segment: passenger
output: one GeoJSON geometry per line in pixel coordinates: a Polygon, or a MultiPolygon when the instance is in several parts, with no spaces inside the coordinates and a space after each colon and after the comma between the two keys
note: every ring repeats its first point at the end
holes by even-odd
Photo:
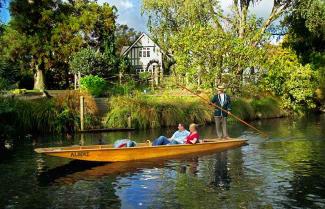
{"type": "Polygon", "coordinates": [[[186,138],[190,133],[190,132],[185,129],[184,124],[180,123],[178,125],[178,130],[173,134],[171,138],[168,138],[164,136],[161,136],[154,140],[152,144],[154,146],[164,145],[171,144],[183,144],[186,138]]]}
{"type": "Polygon", "coordinates": [[[114,142],[114,148],[118,148],[129,147],[134,147],[136,146],[136,142],[129,139],[121,139],[114,142]]]}
{"type": "Polygon", "coordinates": [[[199,139],[200,137],[197,131],[197,125],[193,123],[189,126],[190,133],[191,134],[187,136],[186,139],[186,144],[193,144],[200,143],[199,139]]]}

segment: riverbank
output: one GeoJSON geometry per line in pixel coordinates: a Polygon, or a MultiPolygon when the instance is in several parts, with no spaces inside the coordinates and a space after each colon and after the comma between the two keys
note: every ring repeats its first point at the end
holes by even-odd
{"type": "MultiPolygon", "coordinates": [[[[186,96],[170,96],[166,95],[156,96],[139,94],[134,96],[122,96],[112,97],[109,102],[109,109],[106,118],[106,127],[128,127],[128,118],[131,117],[131,123],[132,127],[142,129],[162,127],[170,126],[174,126],[181,122],[187,124],[192,123],[205,124],[213,122],[213,112],[214,108],[208,105],[203,101],[196,97],[186,96]]],[[[286,112],[281,107],[279,100],[270,96],[265,98],[255,99],[247,99],[235,98],[232,103],[232,113],[245,120],[249,121],[257,119],[277,118],[287,116],[286,112]]],[[[230,117],[229,121],[236,121],[230,117]]],[[[203,95],[207,98],[209,96],[203,95]]]]}
{"type": "Polygon", "coordinates": [[[93,128],[97,127],[99,123],[97,119],[97,108],[93,97],[87,94],[74,91],[67,92],[56,97],[48,98],[39,98],[31,100],[0,97],[0,122],[1,126],[0,135],[1,138],[6,138],[7,135],[15,135],[19,129],[19,133],[27,134],[64,133],[72,133],[79,129],[80,125],[79,106],[80,96],[84,96],[86,105],[85,126],[87,128],[93,128]]]}

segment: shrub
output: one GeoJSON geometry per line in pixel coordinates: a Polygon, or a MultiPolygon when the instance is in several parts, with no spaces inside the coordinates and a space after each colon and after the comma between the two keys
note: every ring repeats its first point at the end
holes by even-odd
{"type": "Polygon", "coordinates": [[[255,117],[258,118],[262,119],[265,118],[269,118],[280,117],[284,115],[284,113],[280,107],[280,104],[278,100],[273,97],[269,97],[271,96],[256,100],[252,100],[251,103],[250,103],[254,110],[255,117]]]}
{"type": "Polygon", "coordinates": [[[5,90],[9,88],[10,84],[7,80],[1,77],[0,78],[0,90],[5,90]]]}
{"type": "MultiPolygon", "coordinates": [[[[255,118],[254,110],[253,108],[247,100],[242,99],[238,98],[238,99],[232,101],[232,113],[240,118],[244,120],[251,120],[255,118]]],[[[229,117],[231,121],[236,121],[236,119],[229,117]]]]}
{"type": "Polygon", "coordinates": [[[88,91],[91,95],[98,97],[98,96],[102,96],[106,90],[106,81],[102,78],[98,76],[90,75],[83,77],[80,80],[81,89],[88,91]]]}
{"type": "Polygon", "coordinates": [[[117,58],[112,54],[108,54],[99,52],[89,47],[87,48],[81,49],[81,50],[72,55],[72,58],[69,63],[70,67],[74,73],[80,72],[83,74],[89,74],[98,75],[102,77],[107,77],[116,67],[117,58]]]}
{"type": "Polygon", "coordinates": [[[113,85],[110,89],[109,95],[122,95],[131,94],[132,92],[137,90],[139,88],[136,86],[136,82],[134,80],[130,80],[122,84],[113,85]]]}

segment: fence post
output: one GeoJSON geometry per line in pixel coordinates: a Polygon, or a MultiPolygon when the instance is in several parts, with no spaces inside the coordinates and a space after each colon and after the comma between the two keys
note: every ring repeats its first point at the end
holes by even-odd
{"type": "Polygon", "coordinates": [[[81,78],[81,74],[79,70],[78,72],[78,85],[79,89],[81,89],[80,80],[81,78]]]}
{"type": "Polygon", "coordinates": [[[82,96],[80,96],[80,128],[82,132],[84,129],[84,97],[82,96]]]}
{"type": "Polygon", "coordinates": [[[131,115],[128,116],[128,121],[127,122],[128,124],[128,128],[131,128],[132,126],[132,122],[131,115]]]}
{"type": "Polygon", "coordinates": [[[78,89],[77,88],[77,75],[78,74],[74,73],[74,90],[78,89]]]}

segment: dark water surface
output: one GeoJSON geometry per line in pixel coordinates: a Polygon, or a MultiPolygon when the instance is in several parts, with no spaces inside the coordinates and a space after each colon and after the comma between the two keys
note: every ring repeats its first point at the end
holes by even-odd
{"type": "MultiPolygon", "coordinates": [[[[232,137],[241,137],[249,140],[249,145],[243,147],[203,156],[191,156],[184,158],[140,162],[103,164],[97,163],[87,163],[40,155],[33,152],[34,147],[62,146],[82,143],[87,144],[97,144],[101,138],[103,143],[112,143],[115,139],[130,137],[138,141],[152,138],[161,134],[171,133],[171,130],[138,131],[127,133],[108,133],[79,135],[70,140],[52,136],[35,138],[15,146],[12,153],[0,160],[0,208],[134,208],[325,208],[325,115],[315,117],[305,118],[293,121],[288,119],[279,119],[260,121],[253,123],[259,128],[271,134],[270,138],[266,140],[255,133],[238,124],[229,125],[232,137]]],[[[201,127],[201,134],[205,137],[214,137],[214,126],[201,127]]]]}

